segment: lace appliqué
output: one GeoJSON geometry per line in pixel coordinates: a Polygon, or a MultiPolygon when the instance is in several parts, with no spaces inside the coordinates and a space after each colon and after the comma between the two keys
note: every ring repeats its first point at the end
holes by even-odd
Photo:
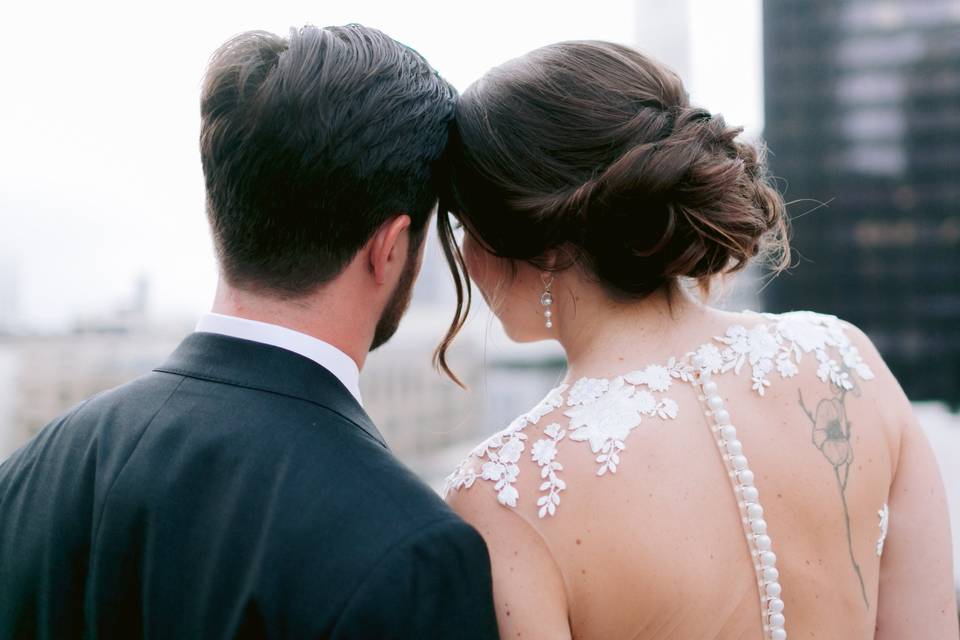
{"type": "Polygon", "coordinates": [[[547,515],[554,515],[560,500],[559,493],[566,489],[566,483],[558,477],[557,473],[563,470],[562,464],[555,460],[557,453],[557,443],[565,437],[566,433],[558,423],[552,423],[546,427],[544,432],[547,437],[538,440],[533,446],[531,456],[540,468],[543,481],[539,490],[547,493],[539,498],[537,502],[539,509],[538,515],[541,519],[547,515]]]}
{"type": "Polygon", "coordinates": [[[563,394],[567,387],[563,385],[551,391],[532,411],[515,419],[507,429],[493,435],[474,449],[471,453],[446,480],[443,491],[444,497],[452,490],[469,489],[479,478],[493,482],[499,503],[505,506],[516,507],[519,497],[519,493],[514,485],[519,474],[518,462],[524,450],[527,436],[522,430],[529,424],[535,424],[545,415],[563,405],[563,394]],[[474,460],[485,460],[478,473],[474,460]]]}
{"type": "Polygon", "coordinates": [[[665,367],[654,365],[645,369],[612,380],[582,379],[574,385],[593,390],[602,389],[601,393],[575,394],[571,393],[566,403],[570,408],[563,413],[570,419],[570,441],[588,442],[599,466],[596,475],[601,476],[608,472],[615,473],[620,462],[620,453],[626,449],[625,441],[630,432],[640,425],[643,416],[667,418],[676,418],[679,406],[670,398],[657,399],[649,390],[638,388],[644,384],[650,389],[666,391],[671,383],[670,374],[665,367]]]}
{"type": "Polygon", "coordinates": [[[762,314],[769,322],[748,329],[740,325],[731,326],[724,335],[702,345],[682,359],[672,358],[664,365],[656,364],[613,378],[581,378],[569,386],[563,385],[553,390],[538,405],[477,447],[446,480],[443,493],[471,488],[478,478],[491,482],[500,504],[515,509],[521,496],[515,486],[520,471],[519,462],[527,448],[528,434],[523,431],[529,424],[536,424],[546,415],[562,407],[568,423],[565,427],[556,422],[549,424],[530,449],[531,460],[539,467],[542,482],[539,487],[538,514],[541,518],[556,515],[566,484],[560,475],[564,468],[558,457],[558,444],[565,439],[575,442],[587,442],[595,458],[598,476],[616,473],[630,433],[641,424],[643,417],[675,420],[679,410],[676,402],[665,395],[674,382],[695,383],[701,370],[716,374],[732,371],[738,374],[749,366],[752,387],[761,397],[769,388],[774,370],[784,379],[797,375],[802,357],[811,353],[818,363],[817,375],[824,382],[848,391],[855,387],[852,374],[869,381],[874,375],[844,333],[844,325],[836,317],[807,312],[794,312],[779,315],[762,314]],[[695,360],[699,363],[697,370],[690,363],[695,360]]]}
{"type": "Polygon", "coordinates": [[[809,312],[792,312],[779,315],[761,314],[766,318],[772,320],[774,324],[760,324],[748,330],[740,324],[730,327],[725,334],[714,339],[726,347],[719,347],[712,343],[706,343],[689,355],[700,357],[705,369],[713,373],[722,373],[732,370],[738,375],[746,364],[750,366],[752,389],[762,396],[771,384],[770,375],[774,368],[783,379],[797,375],[803,355],[813,353],[818,363],[817,375],[824,383],[829,382],[841,389],[852,390],[855,386],[850,372],[855,372],[862,380],[871,380],[874,374],[844,333],[844,326],[837,317],[809,312]],[[831,347],[839,355],[840,361],[831,356],[831,347]]]}
{"type": "Polygon", "coordinates": [[[878,511],[880,534],[876,544],[876,555],[881,556],[887,535],[889,520],[889,508],[887,503],[884,503],[881,509],[878,511]]]}
{"type": "Polygon", "coordinates": [[[549,413],[566,405],[564,416],[570,419],[567,430],[557,423],[548,425],[539,439],[532,445],[531,458],[540,468],[542,482],[537,503],[539,517],[554,516],[560,503],[560,495],[566,488],[566,483],[558,476],[564,467],[557,459],[557,444],[565,438],[577,442],[588,442],[598,464],[597,476],[616,472],[629,433],[640,424],[643,416],[674,420],[678,413],[678,404],[668,397],[654,395],[668,391],[674,380],[693,381],[694,368],[673,358],[665,365],[653,365],[612,379],[582,378],[569,387],[563,386],[556,388],[534,409],[516,420],[506,429],[481,444],[446,480],[444,492],[469,488],[479,479],[493,481],[500,505],[517,507],[519,494],[514,485],[519,473],[518,463],[528,438],[523,429],[549,413]]]}

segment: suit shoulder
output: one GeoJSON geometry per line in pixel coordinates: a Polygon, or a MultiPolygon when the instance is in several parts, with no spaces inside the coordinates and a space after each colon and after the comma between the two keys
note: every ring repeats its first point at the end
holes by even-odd
{"type": "Polygon", "coordinates": [[[483,538],[468,524],[456,517],[446,517],[423,525],[407,534],[379,556],[350,594],[330,634],[332,638],[353,637],[453,637],[486,639],[498,637],[493,601],[492,582],[489,554],[483,538]]]}
{"type": "Polygon", "coordinates": [[[451,512],[413,527],[409,527],[370,564],[370,569],[362,584],[375,582],[385,575],[396,575],[400,566],[402,571],[414,573],[425,569],[431,574],[446,574],[449,579],[469,579],[474,571],[481,571],[489,579],[489,553],[484,539],[473,526],[451,512]]]}
{"type": "Polygon", "coordinates": [[[125,418],[124,425],[146,421],[170,396],[180,382],[179,377],[162,374],[148,374],[123,385],[95,394],[55,417],[42,428],[25,444],[8,458],[7,462],[47,455],[60,451],[64,453],[86,448],[93,443],[96,433],[112,424],[117,422],[116,417],[125,418]]]}
{"type": "Polygon", "coordinates": [[[381,564],[392,562],[391,558],[399,558],[406,562],[411,556],[423,551],[433,554],[442,555],[450,553],[474,555],[485,562],[489,562],[488,552],[484,540],[474,527],[452,512],[447,512],[413,526],[406,527],[402,534],[394,536],[395,540],[383,550],[381,556],[373,563],[374,569],[381,564]]]}
{"type": "Polygon", "coordinates": [[[119,386],[97,393],[79,404],[67,412],[73,424],[99,423],[107,416],[121,415],[128,420],[138,415],[151,416],[169,399],[183,381],[181,376],[163,373],[151,372],[119,386]]]}
{"type": "MultiPolygon", "coordinates": [[[[335,417],[349,433],[342,443],[342,447],[337,453],[343,466],[343,479],[364,495],[363,509],[375,510],[418,526],[428,521],[446,518],[454,515],[440,496],[387,448],[376,441],[351,422],[341,417],[335,417]]],[[[398,534],[403,535],[407,530],[400,530],[398,534]]]]}

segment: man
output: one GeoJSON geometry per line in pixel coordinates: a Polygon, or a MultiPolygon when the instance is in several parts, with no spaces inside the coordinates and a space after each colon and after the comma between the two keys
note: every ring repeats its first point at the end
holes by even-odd
{"type": "Polygon", "coordinates": [[[393,457],[361,406],[357,378],[368,351],[389,339],[399,323],[421,262],[426,227],[437,201],[436,172],[454,109],[455,91],[415,52],[372,29],[355,25],[326,28],[303,27],[285,39],[259,31],[235,36],[213,55],[203,87],[201,146],[209,215],[221,276],[213,309],[163,366],[127,385],[94,397],[56,420],[0,467],[0,638],[490,638],[496,636],[488,555],[482,539],[393,457]]]}

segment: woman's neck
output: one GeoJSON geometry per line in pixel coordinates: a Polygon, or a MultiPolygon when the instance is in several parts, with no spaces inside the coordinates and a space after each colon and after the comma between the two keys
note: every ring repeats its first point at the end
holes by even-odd
{"type": "Polygon", "coordinates": [[[570,285],[568,294],[559,300],[557,321],[558,339],[566,354],[568,363],[568,380],[574,380],[584,376],[605,377],[621,373],[617,366],[621,363],[637,363],[649,358],[652,352],[662,353],[665,346],[669,348],[685,332],[682,328],[706,316],[709,309],[684,290],[678,287],[669,292],[666,287],[640,300],[626,301],[615,301],[596,284],[579,281],[570,285]]]}

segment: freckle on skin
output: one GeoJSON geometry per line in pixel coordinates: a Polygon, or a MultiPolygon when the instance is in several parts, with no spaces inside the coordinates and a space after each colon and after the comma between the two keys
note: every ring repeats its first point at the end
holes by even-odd
{"type": "Polygon", "coordinates": [[[576,544],[579,545],[581,545],[582,542],[581,539],[577,538],[576,540],[576,544]]]}

